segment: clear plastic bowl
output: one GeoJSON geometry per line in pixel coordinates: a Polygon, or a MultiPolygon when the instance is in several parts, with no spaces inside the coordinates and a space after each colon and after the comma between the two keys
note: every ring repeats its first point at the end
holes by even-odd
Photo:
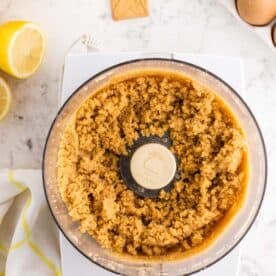
{"type": "Polygon", "coordinates": [[[50,129],[44,151],[43,166],[43,178],[46,197],[53,216],[58,226],[65,236],[77,250],[90,260],[108,270],[125,275],[177,275],[190,274],[201,270],[215,263],[225,256],[241,241],[253,223],[261,206],[266,184],[267,166],[265,147],[261,132],[254,116],[246,104],[235,90],[215,75],[200,67],[181,61],[162,59],[145,59],[130,61],[116,65],[92,77],[75,91],[60,109],[50,129]],[[213,90],[229,104],[239,121],[247,136],[249,150],[250,176],[245,200],[241,208],[234,218],[213,242],[207,248],[195,255],[180,260],[165,262],[157,262],[138,261],[131,259],[125,259],[113,254],[108,250],[102,249],[98,243],[88,234],[82,234],[78,229],[78,223],[73,221],[68,214],[67,209],[61,198],[57,181],[57,160],[60,140],[70,117],[85,99],[109,80],[118,74],[122,74],[134,70],[143,70],[145,69],[154,69],[179,72],[194,79],[213,90]]]}

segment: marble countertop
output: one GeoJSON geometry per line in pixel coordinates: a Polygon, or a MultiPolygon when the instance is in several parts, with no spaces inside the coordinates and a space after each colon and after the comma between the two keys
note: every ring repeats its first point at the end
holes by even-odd
{"type": "Polygon", "coordinates": [[[84,33],[93,33],[100,42],[104,50],[121,51],[133,51],[137,50],[169,52],[173,51],[241,57],[243,61],[245,86],[241,94],[251,108],[260,124],[266,142],[269,164],[268,184],[265,199],[260,213],[253,227],[241,244],[242,254],[240,276],[276,276],[276,207],[275,202],[276,194],[276,166],[276,129],[274,121],[276,114],[276,51],[270,48],[253,33],[229,13],[219,1],[211,0],[150,0],[151,17],[146,18],[115,22],[111,18],[109,0],[55,0],[0,0],[0,23],[12,19],[26,19],[37,22],[45,31],[48,39],[47,44],[47,52],[44,64],[36,75],[25,81],[17,81],[0,72],[0,75],[6,79],[12,88],[14,100],[12,110],[6,119],[0,123],[0,168],[6,167],[21,168],[40,168],[43,147],[50,124],[57,112],[58,102],[59,78],[65,54],[72,42],[84,33]]]}

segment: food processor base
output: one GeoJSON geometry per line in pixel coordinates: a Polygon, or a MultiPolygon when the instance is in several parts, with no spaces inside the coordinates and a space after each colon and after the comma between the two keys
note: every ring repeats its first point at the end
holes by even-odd
{"type": "MultiPolygon", "coordinates": [[[[124,61],[135,59],[155,57],[169,58],[181,60],[192,63],[205,68],[214,73],[226,81],[237,91],[242,92],[243,88],[243,84],[242,65],[240,59],[236,58],[210,56],[204,55],[196,55],[177,53],[150,53],[136,52],[126,53],[118,52],[114,53],[94,52],[90,52],[83,48],[79,48],[80,50],[71,49],[65,59],[61,89],[61,105],[70,95],[76,89],[85,81],[93,75],[111,66],[124,61]]],[[[89,275],[106,276],[115,274],[108,271],[91,262],[75,249],[67,240],[61,232],[60,234],[60,240],[63,276],[67,276],[80,275],[84,276],[89,275]]],[[[218,275],[231,276],[238,276],[239,267],[240,251],[237,247],[220,261],[208,268],[194,275],[201,276],[214,276],[218,275]]]]}

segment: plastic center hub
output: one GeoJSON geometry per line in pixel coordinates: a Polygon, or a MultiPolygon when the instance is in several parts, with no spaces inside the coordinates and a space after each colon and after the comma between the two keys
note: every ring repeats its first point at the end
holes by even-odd
{"type": "Polygon", "coordinates": [[[130,171],[133,177],[138,184],[143,187],[147,189],[161,189],[169,184],[173,180],[176,170],[176,161],[174,156],[169,149],[162,145],[157,143],[150,143],[140,146],[134,153],[130,161],[130,171]]]}
{"type": "Polygon", "coordinates": [[[121,155],[120,160],[120,173],[126,185],[138,195],[145,197],[154,198],[158,197],[161,190],[167,192],[171,190],[175,180],[179,178],[179,175],[177,171],[177,160],[174,154],[170,150],[172,143],[169,135],[166,132],[163,137],[153,136],[146,137],[141,135],[128,150],[128,155],[121,155]]]}

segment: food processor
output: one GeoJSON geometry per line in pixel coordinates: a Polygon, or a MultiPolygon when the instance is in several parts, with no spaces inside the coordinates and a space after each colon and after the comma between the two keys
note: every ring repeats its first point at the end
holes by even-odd
{"type": "Polygon", "coordinates": [[[61,108],[52,125],[46,143],[43,162],[43,176],[45,192],[50,208],[58,226],[70,242],[85,256],[95,263],[111,271],[126,275],[177,275],[190,274],[203,269],[218,261],[233,249],[244,236],[252,224],[259,210],[264,193],[266,181],[266,155],[262,136],[254,116],[236,91],[222,80],[210,72],[197,66],[182,61],[167,59],[154,58],[134,60],[122,63],[107,69],[91,78],[73,93],[61,108]],[[64,130],[71,117],[85,99],[115,76],[146,69],[171,71],[183,74],[193,79],[212,90],[225,100],[234,112],[246,134],[249,152],[250,174],[246,197],[240,210],[223,231],[210,246],[196,254],[183,259],[165,262],[138,260],[123,258],[103,248],[88,234],[82,234],[78,229],[78,223],[72,221],[61,198],[57,181],[57,160],[60,141],[64,130]]]}

